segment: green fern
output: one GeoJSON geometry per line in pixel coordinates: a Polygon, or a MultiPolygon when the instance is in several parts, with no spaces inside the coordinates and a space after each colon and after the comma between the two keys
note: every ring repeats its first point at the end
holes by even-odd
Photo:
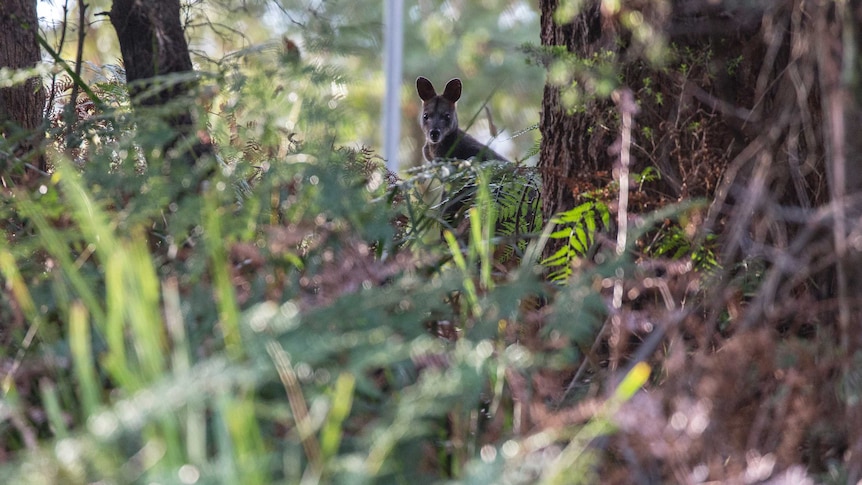
{"type": "Polygon", "coordinates": [[[554,240],[563,241],[563,245],[553,254],[540,263],[550,270],[548,278],[557,283],[564,283],[573,275],[573,262],[587,256],[594,243],[600,227],[610,227],[610,213],[607,205],[596,199],[591,199],[586,202],[554,217],[551,222],[560,228],[551,233],[549,238],[554,240]]]}
{"type": "Polygon", "coordinates": [[[437,239],[435,228],[441,228],[458,233],[458,228],[469,216],[470,209],[476,206],[476,192],[480,175],[484,170],[491,199],[497,210],[495,237],[504,247],[498,254],[503,261],[521,257],[529,242],[543,225],[541,210],[540,191],[541,182],[537,169],[499,161],[492,161],[480,164],[472,161],[452,160],[440,160],[423,165],[408,172],[411,176],[407,179],[398,183],[395,190],[406,199],[405,208],[411,228],[402,243],[409,244],[431,237],[437,239]]]}

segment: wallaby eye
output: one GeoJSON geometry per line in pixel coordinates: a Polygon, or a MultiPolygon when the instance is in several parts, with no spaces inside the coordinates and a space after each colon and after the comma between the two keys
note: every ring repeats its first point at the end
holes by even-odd
{"type": "Polygon", "coordinates": [[[423,113],[422,118],[423,120],[427,120],[429,117],[428,113],[423,113]]]}
{"type": "Polygon", "coordinates": [[[451,119],[451,115],[447,113],[443,115],[446,122],[449,122],[451,119]]]}

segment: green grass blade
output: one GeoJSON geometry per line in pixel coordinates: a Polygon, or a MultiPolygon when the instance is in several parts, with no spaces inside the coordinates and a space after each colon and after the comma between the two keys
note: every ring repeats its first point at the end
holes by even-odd
{"type": "Polygon", "coordinates": [[[467,264],[462,254],[458,243],[453,234],[448,230],[444,232],[444,236],[456,265],[461,271],[463,275],[463,285],[468,301],[469,306],[472,314],[475,315],[480,312],[477,289],[473,280],[469,273],[467,264]]]}
{"type": "Polygon", "coordinates": [[[61,439],[67,438],[69,434],[68,430],[58,396],[56,387],[53,382],[43,378],[39,383],[41,400],[49,423],[56,438],[61,439]]]}
{"type": "Polygon", "coordinates": [[[69,342],[73,359],[74,372],[78,383],[78,390],[83,408],[84,416],[89,416],[95,411],[101,401],[97,374],[92,350],[90,326],[86,309],[80,302],[74,302],[69,313],[69,342]]]}
{"type": "Polygon", "coordinates": [[[336,381],[332,396],[332,406],[330,410],[326,421],[323,426],[321,433],[320,445],[324,463],[336,456],[340,445],[343,431],[343,423],[351,411],[352,405],[353,394],[355,387],[355,377],[351,374],[346,372],[339,375],[336,381]]]}
{"type": "Polygon", "coordinates": [[[229,355],[235,358],[240,358],[244,354],[243,350],[239,327],[239,310],[228,270],[228,260],[224,242],[222,238],[221,219],[224,215],[225,209],[218,206],[215,194],[209,194],[206,198],[206,202],[203,216],[205,227],[205,245],[209,257],[211,274],[214,282],[214,295],[219,312],[221,326],[226,347],[229,355]]]}

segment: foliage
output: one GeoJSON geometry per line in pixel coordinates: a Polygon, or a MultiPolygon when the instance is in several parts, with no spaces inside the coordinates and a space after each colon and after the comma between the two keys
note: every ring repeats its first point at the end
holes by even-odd
{"type": "Polygon", "coordinates": [[[407,213],[413,223],[404,242],[410,244],[433,239],[432,231],[441,227],[459,234],[465,232],[463,225],[469,222],[469,209],[477,205],[476,197],[477,187],[483,187],[479,180],[484,180],[489,191],[490,203],[495,209],[494,240],[503,252],[497,256],[504,262],[514,258],[519,261],[526,249],[530,238],[535,236],[542,226],[541,206],[539,197],[540,181],[536,168],[516,165],[507,162],[493,161],[481,163],[451,159],[436,161],[408,170],[409,177],[399,182],[396,189],[404,195],[407,213]]]}
{"type": "Polygon", "coordinates": [[[548,236],[552,239],[557,239],[563,242],[559,250],[542,261],[542,264],[550,270],[549,279],[556,282],[566,282],[572,277],[577,260],[584,258],[589,258],[590,250],[596,242],[600,227],[610,227],[610,212],[605,204],[597,200],[590,200],[558,215],[550,221],[559,228],[548,236]]]}
{"type": "MultiPolygon", "coordinates": [[[[431,279],[418,278],[409,260],[386,263],[367,252],[367,242],[382,236],[367,224],[372,213],[386,214],[386,202],[344,170],[337,153],[317,154],[315,163],[296,163],[270,168],[238,208],[226,183],[216,182],[200,195],[189,196],[200,212],[189,240],[202,250],[181,249],[174,259],[149,224],[128,216],[88,189],[93,170],[81,170],[59,158],[45,197],[30,198],[24,191],[5,210],[19,213],[34,229],[24,244],[2,248],[3,271],[40,342],[19,363],[40,385],[38,390],[10,374],[5,383],[10,415],[17,416],[31,406],[45,409],[48,421],[16,430],[35,433],[52,444],[23,455],[0,471],[5,481],[20,483],[85,483],[97,478],[122,482],[183,481],[259,483],[310,480],[363,483],[460,474],[483,463],[477,452],[487,448],[459,429],[459,443],[438,448],[451,457],[451,464],[405,469],[404,464],[428,460],[428,445],[445,427],[446,416],[466,424],[483,405],[504,413],[506,373],[528,371],[534,364],[531,352],[507,336],[504,324],[518,329],[522,317],[519,302],[541,290],[529,263],[499,283],[491,278],[496,205],[485,171],[480,171],[476,207],[470,209],[469,249],[465,260],[455,239],[447,236],[456,264],[444,267],[431,279]],[[258,198],[270,198],[274,179],[293,181],[291,206],[278,209],[281,224],[268,226],[258,198]],[[455,322],[459,338],[442,340],[429,335],[422,323],[430,318],[455,322]],[[34,253],[55,262],[43,281],[20,275],[34,253]],[[55,308],[34,308],[27,294],[54,294],[55,308]],[[468,297],[457,314],[446,301],[454,291],[468,297]],[[66,359],[73,365],[30,370],[35,364],[66,359]],[[67,219],[44,209],[58,203],[68,207],[67,219]],[[343,265],[365,259],[363,265],[342,274],[343,265]],[[50,330],[59,322],[68,322],[62,335],[50,330]],[[26,395],[29,405],[12,397],[26,395]]],[[[137,203],[145,210],[161,197],[137,203]]],[[[148,171],[160,161],[148,158],[148,171]]]]}
{"type": "MultiPolygon", "coordinates": [[[[339,148],[338,141],[350,123],[334,87],[346,81],[337,67],[304,63],[278,45],[266,45],[229,56],[197,78],[197,89],[169,106],[132,110],[120,68],[102,65],[93,72],[110,74],[91,84],[93,96],[64,97],[72,84],[60,80],[50,129],[53,172],[34,192],[18,186],[0,207],[7,232],[0,250],[0,268],[8,284],[0,310],[13,324],[2,335],[21,349],[2,356],[13,368],[4,378],[3,451],[15,456],[0,468],[0,481],[13,483],[166,482],[234,483],[315,482],[370,483],[465,476],[485,463],[479,451],[502,446],[513,425],[511,385],[555,354],[526,346],[528,309],[545,290],[533,267],[538,251],[533,237],[541,225],[535,169],[495,163],[472,167],[467,161],[427,167],[403,182],[383,172],[371,151],[339,148]],[[190,106],[217,149],[217,156],[189,167],[174,149],[162,150],[174,135],[166,119],[190,106]],[[436,179],[461,200],[453,219],[433,215],[419,194],[421,181],[437,169],[436,179]],[[429,244],[431,220],[459,234],[445,232],[447,245],[429,244]]],[[[165,76],[153,88],[163,89],[181,80],[165,76]]],[[[572,355],[561,353],[553,366],[565,369],[572,355]]]]}
{"type": "Polygon", "coordinates": [[[717,238],[715,234],[706,234],[701,242],[697,240],[691,230],[682,225],[673,224],[669,222],[656,234],[656,238],[651,241],[646,253],[655,257],[665,257],[675,260],[679,260],[689,257],[698,270],[707,272],[719,268],[718,256],[716,252],[717,238]]]}
{"type": "MultiPolygon", "coordinates": [[[[15,186],[5,178],[0,246],[0,368],[0,483],[423,483],[449,481],[462,483],[803,482],[845,483],[853,474],[854,407],[859,395],[859,357],[848,352],[854,307],[835,292],[838,255],[832,243],[840,199],[823,204],[823,114],[814,75],[817,57],[804,37],[809,17],[830,26],[833,18],[796,2],[763,14],[765,25],[792,25],[794,56],[777,55],[787,46],[763,33],[774,56],[755,77],[753,49],[742,54],[713,39],[698,45],[671,44],[660,30],[663,11],[644,16],[628,2],[604,2],[602,15],[623,27],[614,47],[578,57],[567,49],[525,49],[548,70],[550,85],[562,87],[571,114],[596,114],[591,128],[615,138],[620,127],[618,111],[602,97],[628,85],[639,104],[628,193],[611,169],[564,180],[579,203],[558,214],[541,214],[539,169],[519,164],[441,159],[397,174],[387,172],[368,141],[378,81],[365,61],[378,49],[378,7],[362,2],[234,2],[190,3],[184,11],[193,38],[230,16],[292,18],[284,38],[272,43],[263,23],[248,24],[247,37],[225,34],[231,53],[199,55],[194,89],[171,105],[132,110],[121,66],[85,64],[86,91],[71,100],[71,79],[57,74],[45,135],[52,173],[15,186]],[[171,115],[192,108],[200,139],[174,140],[171,115]],[[190,166],[182,152],[202,138],[213,144],[213,154],[190,166]],[[738,146],[748,127],[732,124],[742,114],[769,127],[738,146]],[[727,76],[740,81],[738,99],[718,100],[727,76]],[[539,258],[547,244],[559,249],[548,259],[539,258]],[[764,87],[754,103],[750,87],[764,87]],[[604,244],[621,235],[613,252],[604,244]]],[[[472,114],[487,100],[511,130],[532,123],[518,90],[492,89],[514,72],[510,46],[533,28],[510,17],[524,2],[423,2],[410,8],[408,71],[446,64],[477,75],[468,85],[487,87],[461,108],[472,114]]],[[[21,166],[12,138],[2,138],[0,155],[21,166]]],[[[1,72],[0,85],[21,81],[34,72],[1,72]]],[[[591,147],[590,155],[616,157],[621,148],[591,147]]],[[[189,78],[160,78],[153,89],[166,89],[189,78]]],[[[558,16],[570,19],[577,2],[565,2],[558,16]]],[[[518,154],[536,154],[532,139],[518,154]]]]}

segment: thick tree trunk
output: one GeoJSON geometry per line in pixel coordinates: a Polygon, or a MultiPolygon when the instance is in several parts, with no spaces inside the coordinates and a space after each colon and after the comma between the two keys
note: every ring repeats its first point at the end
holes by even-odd
{"type": "MultiPolygon", "coordinates": [[[[8,88],[0,89],[0,136],[17,142],[16,157],[28,158],[41,171],[47,170],[44,158],[36,148],[44,135],[38,129],[42,123],[45,100],[45,91],[40,78],[31,78],[23,84],[8,88]]],[[[38,27],[36,8],[36,0],[4,0],[0,9],[0,66],[15,69],[30,68],[40,61],[41,56],[36,36],[38,27]]],[[[3,160],[0,172],[4,174],[11,168],[8,160],[3,160]]]]}
{"type": "MultiPolygon", "coordinates": [[[[543,213],[549,216],[572,207],[574,203],[573,192],[582,180],[589,179],[590,175],[609,168],[611,163],[605,149],[612,143],[612,136],[601,127],[596,127],[588,109],[571,114],[561,100],[561,86],[549,81],[545,86],[539,126],[542,138],[542,143],[538,165],[543,181],[543,213]]],[[[572,22],[560,25],[554,19],[561,0],[541,0],[541,46],[563,46],[570,52],[585,57],[608,45],[597,0],[591,1],[572,22]]],[[[593,101],[610,106],[608,101],[593,101]]]]}
{"type": "MultiPolygon", "coordinates": [[[[194,124],[188,101],[182,99],[188,92],[191,81],[165,78],[166,74],[189,75],[194,71],[180,19],[180,0],[114,0],[110,17],[118,36],[133,104],[136,108],[169,106],[170,115],[165,120],[177,131],[177,137],[165,144],[166,150],[174,147],[181,137],[194,136],[194,124]]],[[[193,161],[210,150],[210,144],[196,140],[193,144],[193,161]]]]}

